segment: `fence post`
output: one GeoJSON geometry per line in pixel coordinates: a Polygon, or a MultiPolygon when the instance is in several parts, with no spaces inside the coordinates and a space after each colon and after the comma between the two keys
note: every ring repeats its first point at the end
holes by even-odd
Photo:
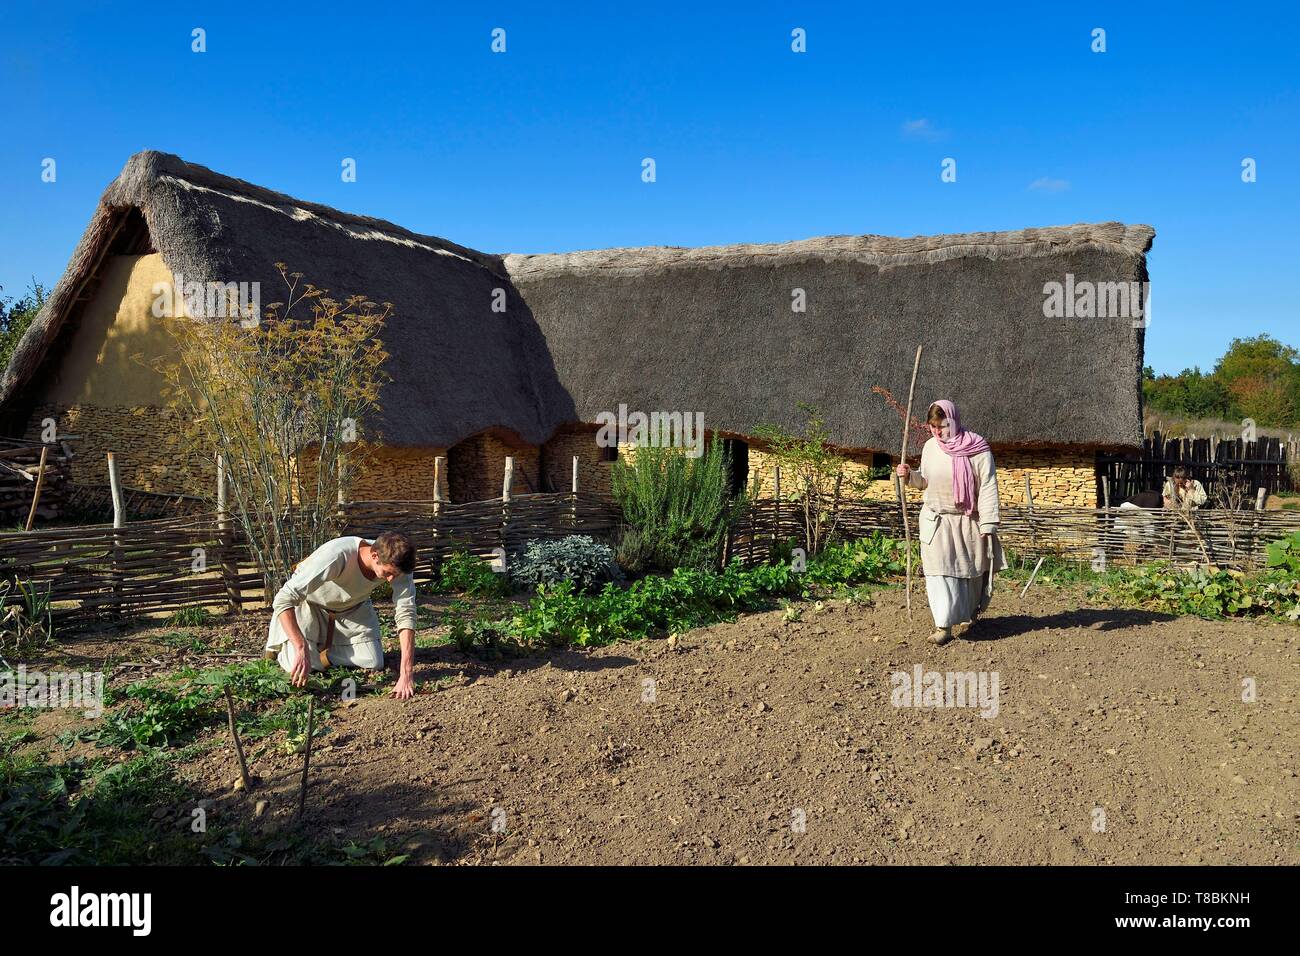
{"type": "Polygon", "coordinates": [[[1027,470],[1024,477],[1025,483],[1025,492],[1028,522],[1031,538],[1036,548],[1039,544],[1034,511],[1034,503],[1032,491],[1031,476],[1027,470]]]}
{"type": "Polygon", "coordinates": [[[1257,549],[1259,540],[1260,520],[1260,515],[1264,510],[1266,498],[1266,488],[1260,487],[1257,491],[1255,506],[1255,513],[1252,524],[1252,538],[1250,552],[1250,559],[1251,569],[1255,567],[1257,549]]]}
{"type": "Polygon", "coordinates": [[[842,481],[843,477],[843,469],[837,474],[834,493],[831,528],[826,540],[826,545],[829,545],[838,531],[842,481]]]}
{"type": "Polygon", "coordinates": [[[437,579],[442,547],[441,523],[443,499],[441,486],[445,469],[446,458],[442,456],[435,456],[433,463],[433,488],[432,519],[430,532],[433,544],[426,555],[429,563],[429,572],[432,579],[437,579]]]}
{"type": "Polygon", "coordinates": [[[779,465],[774,466],[774,520],[773,537],[774,545],[778,545],[780,540],[781,530],[781,469],[779,465]]]}
{"type": "Polygon", "coordinates": [[[510,507],[514,469],[514,456],[505,456],[502,498],[502,513],[499,531],[499,539],[501,548],[506,551],[506,537],[507,529],[510,519],[510,507]]]}
{"type": "Polygon", "coordinates": [[[441,510],[442,497],[441,486],[444,464],[446,460],[444,456],[435,456],[434,460],[433,477],[433,509],[435,516],[439,515],[441,510]]]}
{"type": "Polygon", "coordinates": [[[126,522],[121,485],[114,452],[107,452],[107,463],[114,516],[113,525],[115,531],[114,538],[111,579],[114,598],[113,604],[119,616],[122,611],[123,582],[121,566],[124,560],[123,543],[122,536],[116,532],[124,527],[126,522]]]}
{"type": "Polygon", "coordinates": [[[41,451],[33,497],[25,527],[25,531],[31,532],[43,488],[48,447],[43,445],[41,451]]]}
{"type": "Polygon", "coordinates": [[[229,613],[236,614],[242,610],[242,595],[237,584],[237,563],[233,558],[233,538],[228,510],[227,485],[224,456],[218,452],[216,460],[217,500],[217,514],[221,572],[223,583],[226,592],[229,613]]]}
{"type": "Polygon", "coordinates": [[[578,526],[577,510],[579,489],[579,456],[574,455],[572,459],[571,492],[572,497],[571,508],[571,520],[573,528],[575,534],[578,526]]]}

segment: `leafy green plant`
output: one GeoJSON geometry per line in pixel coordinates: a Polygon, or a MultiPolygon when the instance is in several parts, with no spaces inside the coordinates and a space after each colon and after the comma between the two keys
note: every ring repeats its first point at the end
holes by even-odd
{"type": "Polygon", "coordinates": [[[581,594],[568,580],[553,586],[541,586],[530,604],[511,617],[491,624],[498,636],[522,644],[596,644],[679,632],[733,618],[740,613],[772,608],[783,597],[849,593],[856,601],[867,599],[860,585],[892,576],[899,570],[897,543],[879,536],[829,548],[799,572],[791,564],[764,564],[746,568],[734,562],[720,572],[677,567],[671,574],[645,576],[624,589],[608,582],[597,595],[581,594]]]}
{"type": "Polygon", "coordinates": [[[1296,531],[1287,537],[1276,540],[1269,544],[1267,550],[1267,567],[1284,569],[1296,577],[1300,577],[1300,531],[1296,531]]]}
{"type": "Polygon", "coordinates": [[[510,642],[510,636],[506,634],[499,618],[481,610],[471,617],[454,614],[448,615],[449,631],[448,637],[461,651],[467,653],[477,648],[490,653],[499,650],[503,644],[510,642]]]}
{"type": "Polygon", "coordinates": [[[215,721],[219,713],[214,706],[213,696],[193,688],[181,690],[138,684],[127,689],[125,702],[106,715],[96,738],[100,744],[124,749],[153,746],[169,746],[189,737],[197,730],[215,721]]]}
{"type": "Polygon", "coordinates": [[[1300,622],[1300,579],[1286,571],[1275,570],[1249,575],[1239,571],[1200,566],[1189,569],[1173,568],[1162,562],[1154,564],[1115,570],[1099,578],[1091,593],[1111,603],[1210,618],[1269,615],[1300,622]]]}
{"type": "Polygon", "coordinates": [[[880,581],[903,572],[905,555],[902,544],[877,532],[867,538],[863,538],[828,547],[809,564],[805,580],[807,585],[835,588],[854,585],[869,581],[880,581]]]}
{"type": "Polygon", "coordinates": [[[613,463],[611,478],[612,493],[621,508],[624,527],[617,554],[619,564],[631,573],[666,572],[680,567],[700,570],[718,568],[728,527],[743,506],[743,496],[729,496],[729,459],[719,441],[713,441],[701,457],[690,458],[679,449],[650,446],[636,447],[629,462],[621,458],[613,463]]]}
{"type": "Polygon", "coordinates": [[[504,573],[493,571],[489,563],[477,556],[466,552],[454,552],[442,561],[437,568],[435,580],[432,586],[434,593],[462,593],[473,597],[496,598],[507,596],[511,590],[510,581],[504,573]]]}
{"type": "Polygon", "coordinates": [[[542,585],[552,585],[571,580],[579,591],[589,591],[599,585],[622,578],[613,550],[607,545],[584,535],[571,535],[560,539],[542,539],[529,542],[521,554],[511,559],[508,569],[512,579],[521,586],[532,588],[542,585]]]}
{"type": "Polygon", "coordinates": [[[0,747],[0,865],[201,863],[201,845],[185,830],[163,823],[156,814],[164,815],[191,799],[187,789],[175,779],[169,761],[152,753],[123,762],[77,758],[63,764],[46,764],[43,754],[19,754],[6,745],[0,747]]]}
{"type": "Polygon", "coordinates": [[[188,631],[173,631],[158,637],[159,642],[169,647],[196,652],[200,652],[206,649],[206,645],[202,638],[188,631]]]}

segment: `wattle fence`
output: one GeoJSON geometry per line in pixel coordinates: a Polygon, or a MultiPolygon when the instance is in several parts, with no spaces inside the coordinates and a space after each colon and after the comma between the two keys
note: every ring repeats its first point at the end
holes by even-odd
{"type": "MultiPolygon", "coordinates": [[[[235,521],[221,521],[216,514],[195,514],[112,525],[56,526],[36,531],[0,533],[0,580],[32,582],[43,591],[48,586],[57,616],[72,618],[140,615],[198,607],[238,609],[262,605],[265,586],[235,521]]],[[[428,582],[438,562],[456,550],[488,556],[497,548],[514,549],[530,539],[582,534],[609,539],[617,528],[618,510],[608,498],[582,494],[533,494],[459,504],[432,501],[352,502],[339,506],[340,533],[371,537],[384,530],[404,530],[420,551],[415,581],[428,582]]]]}
{"type": "MultiPolygon", "coordinates": [[[[236,610],[264,605],[264,585],[235,522],[210,513],[123,523],[71,526],[0,534],[0,581],[29,581],[50,589],[57,615],[68,618],[141,615],[198,606],[236,610]]],[[[1070,560],[1130,564],[1161,560],[1247,569],[1262,567],[1268,542],[1300,530],[1300,512],[1204,509],[1186,514],[1165,510],[1007,506],[1002,509],[1000,535],[1005,545],[1027,556],[1053,555],[1070,560]]],[[[613,541],[621,521],[616,504],[606,496],[569,493],[541,493],[459,504],[436,501],[379,501],[343,503],[339,510],[340,533],[372,536],[384,530],[401,530],[410,535],[420,552],[415,580],[427,583],[440,560],[458,550],[488,556],[501,547],[508,552],[533,539],[582,534],[613,541]]],[[[764,498],[751,501],[728,534],[725,558],[749,563],[766,560],[779,543],[805,545],[800,512],[793,501],[764,498]]],[[[842,540],[880,534],[903,537],[899,504],[880,501],[842,501],[835,536],[842,540]]],[[[909,502],[909,521],[915,536],[919,503],[909,502]]]]}
{"type": "MultiPolygon", "coordinates": [[[[1169,509],[1040,507],[1031,505],[1003,505],[998,533],[1003,545],[1029,557],[1051,556],[1100,566],[1101,557],[1109,564],[1136,564],[1164,560],[1250,570],[1265,566],[1267,544],[1300,530],[1300,512],[1208,509],[1184,512],[1169,509]]],[[[789,500],[761,499],[752,502],[731,531],[728,556],[746,563],[762,561],[782,542],[805,546],[802,512],[789,500]]],[[[834,536],[839,540],[867,537],[876,532],[900,539],[904,536],[900,504],[882,501],[852,501],[841,503],[834,536]]],[[[908,501],[908,519],[915,539],[920,502],[908,501]]]]}

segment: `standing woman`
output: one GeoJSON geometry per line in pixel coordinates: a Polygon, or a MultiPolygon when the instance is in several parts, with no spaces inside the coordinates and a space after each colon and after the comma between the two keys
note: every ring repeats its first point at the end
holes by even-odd
{"type": "Polygon", "coordinates": [[[901,462],[896,471],[912,487],[925,490],[919,522],[922,564],[925,576],[927,594],[936,629],[929,639],[940,646],[953,639],[953,626],[975,619],[988,603],[983,586],[990,566],[989,543],[995,572],[1007,567],[996,532],[1001,517],[994,461],[988,444],[980,435],[962,428],[957,407],[949,400],[938,400],[930,406],[926,421],[932,436],[923,447],[919,472],[901,462]]]}

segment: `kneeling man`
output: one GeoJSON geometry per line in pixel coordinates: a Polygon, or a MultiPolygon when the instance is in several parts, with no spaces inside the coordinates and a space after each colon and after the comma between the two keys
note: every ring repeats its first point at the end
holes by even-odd
{"type": "Polygon", "coordinates": [[[296,687],[305,685],[311,671],[337,665],[382,670],[384,662],[379,620],[369,596],[381,579],[391,584],[401,651],[401,665],[394,695],[401,700],[413,696],[414,631],[416,624],[415,588],[412,577],[417,553],[404,533],[384,532],[372,542],[356,536],[339,537],[323,544],[301,563],[275,597],[266,651],[273,653],[296,687]]]}

